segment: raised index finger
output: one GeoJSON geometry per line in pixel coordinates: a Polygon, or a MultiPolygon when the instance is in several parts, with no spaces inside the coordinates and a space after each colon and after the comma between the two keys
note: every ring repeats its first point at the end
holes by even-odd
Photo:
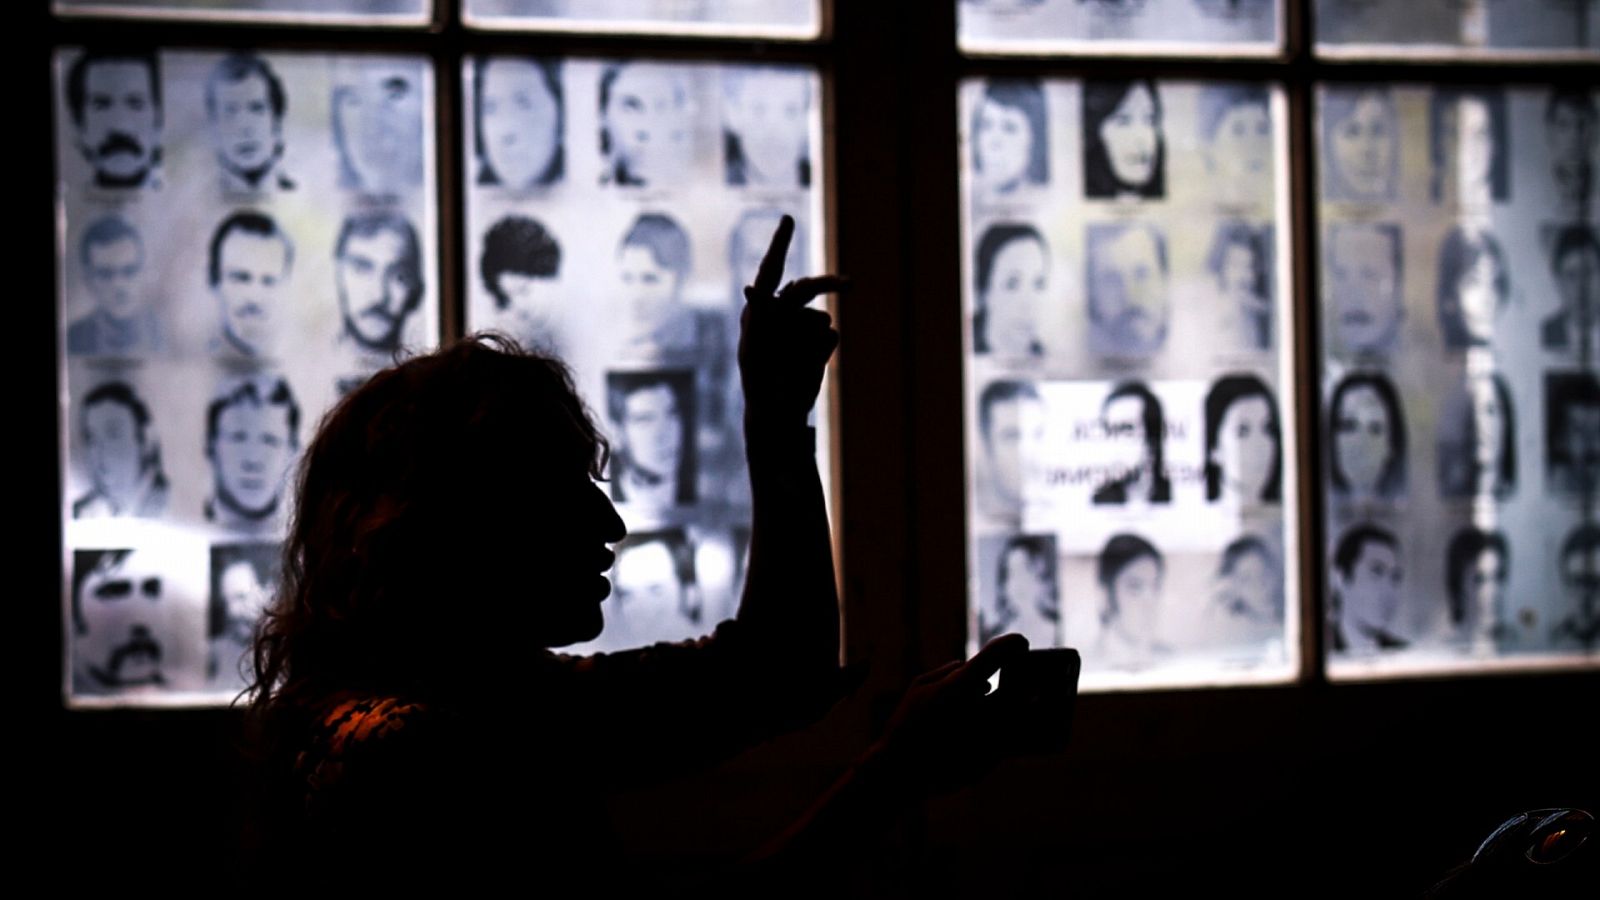
{"type": "Polygon", "coordinates": [[[795,225],[794,219],[785,213],[782,217],[756,275],[752,288],[754,295],[763,298],[770,298],[776,293],[782,278],[787,255],[794,231],[795,225]]]}

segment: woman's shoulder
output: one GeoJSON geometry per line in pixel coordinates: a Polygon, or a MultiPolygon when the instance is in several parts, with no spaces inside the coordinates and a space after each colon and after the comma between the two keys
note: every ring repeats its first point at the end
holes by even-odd
{"type": "Polygon", "coordinates": [[[320,705],[312,739],[326,743],[330,752],[340,753],[359,747],[374,745],[405,731],[407,727],[426,723],[438,717],[433,708],[425,703],[391,695],[355,693],[335,695],[320,705]]]}
{"type": "Polygon", "coordinates": [[[306,811],[314,814],[326,799],[379,787],[392,775],[416,771],[418,763],[435,754],[439,747],[444,715],[433,705],[392,695],[347,693],[330,697],[313,709],[309,729],[293,758],[293,771],[306,792],[306,811]]]}

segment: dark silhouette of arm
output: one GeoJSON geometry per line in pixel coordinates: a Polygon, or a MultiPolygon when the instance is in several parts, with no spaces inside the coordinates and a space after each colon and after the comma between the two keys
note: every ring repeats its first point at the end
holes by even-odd
{"type": "Polygon", "coordinates": [[[752,285],[745,289],[747,304],[742,317],[738,360],[746,398],[744,425],[752,494],[752,532],[746,581],[737,617],[748,638],[762,645],[790,684],[780,685],[804,694],[819,687],[831,693],[839,661],[839,615],[831,536],[815,454],[814,431],[806,424],[838,337],[827,314],[805,306],[819,295],[841,289],[843,281],[832,276],[802,279],[778,288],[795,222],[785,215],[752,285]]]}

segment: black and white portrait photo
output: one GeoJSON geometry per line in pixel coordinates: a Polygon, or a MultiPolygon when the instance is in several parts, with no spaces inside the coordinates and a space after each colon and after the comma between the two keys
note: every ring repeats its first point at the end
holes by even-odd
{"type": "Polygon", "coordinates": [[[1039,359],[1047,352],[1038,327],[1042,312],[1050,297],[1050,253],[1043,235],[1032,225],[1014,222],[1001,222],[988,227],[978,239],[973,267],[975,280],[973,327],[974,353],[989,354],[1008,360],[1039,359]]]}
{"type": "Polygon", "coordinates": [[[1283,574],[1279,555],[1268,540],[1257,534],[1244,534],[1230,541],[1223,549],[1213,579],[1213,590],[1206,624],[1213,640],[1220,645],[1234,647],[1256,645],[1284,638],[1284,607],[1283,574]]]}
{"type": "Polygon", "coordinates": [[[1582,218],[1592,214],[1597,146],[1600,135],[1597,120],[1600,116],[1591,90],[1575,86],[1552,90],[1545,107],[1545,139],[1551,168],[1550,173],[1563,217],[1582,218]]]}
{"type": "Polygon", "coordinates": [[[1386,202],[1394,198],[1400,152],[1399,122],[1393,98],[1387,88],[1376,86],[1327,86],[1321,93],[1323,197],[1335,201],[1386,202]]]}
{"type": "Polygon", "coordinates": [[[214,544],[210,549],[209,596],[207,619],[208,650],[207,681],[211,687],[241,691],[252,678],[250,657],[256,627],[263,611],[278,588],[280,565],[280,546],[273,543],[214,544]]]}
{"type": "Polygon", "coordinates": [[[1511,153],[1505,96],[1501,90],[1485,88],[1438,88],[1429,99],[1429,145],[1432,168],[1431,195],[1435,202],[1481,209],[1493,202],[1507,202],[1510,198],[1511,153]]]}
{"type": "Polygon", "coordinates": [[[416,231],[402,214],[384,208],[353,213],[343,221],[334,247],[334,272],[342,322],[342,337],[362,351],[391,354],[400,349],[407,320],[421,305],[424,291],[421,251],[416,231]]]}
{"type": "Polygon", "coordinates": [[[1547,372],[1545,378],[1546,470],[1547,484],[1551,490],[1564,493],[1588,493],[1600,488],[1600,382],[1591,371],[1547,372]]]}
{"type": "Polygon", "coordinates": [[[1059,646],[1061,613],[1058,583],[1057,544],[1053,534],[1019,534],[1009,536],[983,539],[979,551],[986,578],[992,578],[992,590],[981,590],[977,618],[978,638],[980,645],[1003,633],[1014,632],[1026,635],[1032,647],[1041,648],[1059,646]]]}
{"type": "Polygon", "coordinates": [[[1103,434],[1114,450],[1104,481],[1096,486],[1091,499],[1094,505],[1163,504],[1171,502],[1172,487],[1165,463],[1166,420],[1163,407],[1158,397],[1142,382],[1130,381],[1116,385],[1106,397],[1100,411],[1103,434]]]}
{"type": "Polygon", "coordinates": [[[1367,523],[1351,527],[1339,537],[1330,562],[1330,578],[1328,647],[1333,654],[1367,654],[1406,648],[1410,643],[1396,632],[1395,623],[1403,596],[1404,574],[1400,544],[1392,532],[1378,525],[1367,523]]]}
{"type": "Polygon", "coordinates": [[[169,668],[176,642],[182,639],[169,626],[167,573],[152,551],[133,549],[80,549],[73,551],[71,656],[72,660],[72,692],[82,695],[106,695],[138,690],[166,689],[172,680],[169,668]]]}
{"type": "Polygon", "coordinates": [[[1164,236],[1152,225],[1144,223],[1094,224],[1087,226],[1087,277],[1090,347],[1095,353],[1116,357],[1150,357],[1164,346],[1168,331],[1170,307],[1167,250],[1164,236]]]}
{"type": "Polygon", "coordinates": [[[86,473],[90,483],[89,490],[72,502],[72,516],[76,519],[125,516],[150,518],[162,516],[168,506],[170,486],[162,464],[160,443],[156,434],[149,407],[129,383],[120,380],[104,382],[86,393],[77,406],[77,423],[86,473]]]}
{"type": "Polygon", "coordinates": [[[1481,497],[1503,499],[1511,495],[1517,483],[1517,445],[1514,407],[1510,390],[1501,374],[1492,372],[1479,372],[1468,376],[1461,388],[1446,401],[1439,420],[1437,445],[1439,488],[1441,497],[1452,499],[1481,497]]]}
{"type": "Polygon", "coordinates": [[[1161,100],[1155,82],[1149,78],[1123,81],[1086,80],[1083,85],[1083,147],[1085,196],[1092,199],[1125,198],[1153,199],[1165,197],[1165,171],[1166,159],[1161,100]]]}
{"type": "Polygon", "coordinates": [[[1218,379],[1211,387],[1205,398],[1205,475],[1207,500],[1245,506],[1279,503],[1281,496],[1282,462],[1281,428],[1273,393],[1261,379],[1252,374],[1231,374],[1218,379]]]}
{"type": "Polygon", "coordinates": [[[806,69],[769,66],[728,66],[721,69],[723,146],[726,184],[779,189],[805,188],[811,184],[810,122],[812,75],[806,69]]]}
{"type": "Polygon", "coordinates": [[[1541,324],[1541,344],[1547,350],[1563,352],[1587,346],[1591,353],[1600,348],[1595,338],[1600,328],[1600,241],[1593,226],[1586,224],[1569,224],[1556,228],[1550,241],[1549,264],[1559,303],[1557,311],[1545,318],[1541,324]]]}
{"type": "Polygon", "coordinates": [[[1555,649],[1593,651],[1600,643],[1600,527],[1592,523],[1585,523],[1573,529],[1561,543],[1559,560],[1561,585],[1564,593],[1564,613],[1557,615],[1549,638],[1555,649]]]}
{"type": "Polygon", "coordinates": [[[422,60],[374,57],[346,61],[337,74],[331,93],[332,118],[331,131],[339,160],[340,186],[372,195],[391,196],[423,187],[424,155],[424,111],[428,109],[426,91],[427,68],[422,60]]]}
{"type": "Polygon", "coordinates": [[[564,312],[552,296],[552,286],[560,271],[562,256],[560,243],[540,221],[526,216],[508,215],[494,223],[485,233],[479,264],[479,278],[494,303],[496,328],[526,346],[554,346],[564,312]]]}
{"type": "Polygon", "coordinates": [[[613,499],[650,509],[663,509],[695,503],[697,471],[694,380],[692,371],[673,369],[608,373],[606,379],[607,407],[612,443],[610,490],[613,499]]]}
{"type": "Polygon", "coordinates": [[[1043,186],[1050,182],[1050,152],[1047,107],[1043,89],[1038,79],[991,79],[985,83],[970,120],[972,165],[976,181],[986,191],[999,195],[1011,194],[1024,185],[1043,186]]]}
{"type": "Polygon", "coordinates": [[[1395,347],[1404,320],[1402,244],[1400,226],[1392,223],[1363,223],[1341,222],[1328,226],[1324,263],[1325,306],[1331,319],[1331,330],[1338,346],[1348,353],[1386,353],[1395,347]]]}
{"type": "Polygon", "coordinates": [[[1095,567],[1101,598],[1098,617],[1100,628],[1093,655],[1097,665],[1134,668],[1149,666],[1172,654],[1173,649],[1161,634],[1164,609],[1165,560],[1162,553],[1144,537],[1130,533],[1121,533],[1111,537],[1099,552],[1095,567]]]}
{"type": "MultiPolygon", "coordinates": [[[[770,243],[771,237],[786,211],[771,207],[761,207],[744,211],[730,232],[728,246],[730,281],[729,297],[733,308],[742,310],[745,302],[743,287],[753,283],[761,261],[770,243]]],[[[801,278],[808,270],[807,237],[805,224],[797,218],[784,266],[785,278],[801,278]]]]}
{"type": "Polygon", "coordinates": [[[1041,458],[1046,423],[1044,403],[1034,385],[1025,381],[999,380],[986,385],[978,399],[979,449],[975,467],[975,491],[979,510],[993,518],[1013,522],[1020,519],[1031,471],[1041,458]]]}
{"type": "Polygon", "coordinates": [[[225,57],[215,65],[205,83],[205,107],[212,140],[220,168],[223,190],[234,193],[293,189],[296,183],[282,168],[285,147],[283,125],[287,107],[287,97],[281,78],[262,57],[250,53],[235,53],[225,57]]]}
{"type": "Polygon", "coordinates": [[[164,328],[151,303],[143,277],[147,259],[143,240],[138,230],[123,218],[114,214],[95,219],[79,237],[77,259],[94,310],[67,324],[66,349],[70,356],[136,356],[157,355],[165,350],[164,328]]]}
{"type": "Polygon", "coordinates": [[[1232,83],[1203,86],[1199,94],[1201,136],[1208,175],[1213,179],[1212,188],[1222,200],[1243,201],[1270,196],[1273,172],[1272,151],[1273,124],[1267,86],[1258,84],[1232,83]]]}
{"type": "Polygon", "coordinates": [[[685,70],[681,67],[642,62],[608,64],[601,74],[599,91],[600,149],[605,165],[601,183],[637,187],[659,187],[673,184],[687,174],[695,149],[694,100],[685,70]]]}
{"type": "Polygon", "coordinates": [[[163,112],[160,66],[154,50],[107,50],[87,49],[74,60],[66,72],[66,100],[79,150],[92,169],[94,186],[105,189],[160,188],[163,112]]]}
{"type": "Polygon", "coordinates": [[[1398,392],[1387,375],[1377,371],[1357,371],[1344,376],[1335,386],[1330,396],[1328,412],[1328,461],[1330,486],[1337,497],[1358,502],[1396,499],[1406,491],[1407,455],[1406,427],[1398,392]]]}
{"type": "Polygon", "coordinates": [[[204,506],[205,520],[230,530],[252,533],[268,532],[278,526],[288,473],[298,450],[301,409],[288,383],[281,376],[263,374],[227,380],[206,408],[205,455],[212,468],[212,491],[204,506]]]}
{"type": "Polygon", "coordinates": [[[259,357],[269,355],[274,351],[276,320],[284,314],[283,306],[287,301],[285,289],[294,259],[294,243],[271,216],[255,210],[240,210],[228,216],[216,228],[209,243],[208,264],[208,281],[219,308],[219,332],[209,345],[213,353],[259,357]]]}
{"type": "Polygon", "coordinates": [[[636,218],[619,242],[616,263],[622,319],[618,324],[623,354],[633,359],[682,354],[698,347],[699,326],[692,309],[683,301],[682,292],[691,268],[691,243],[688,233],[676,219],[661,213],[644,213],[636,218]]]}
{"type": "Polygon", "coordinates": [[[479,57],[472,62],[475,151],[477,162],[476,184],[520,191],[553,184],[563,179],[565,164],[565,105],[560,63],[556,60],[509,56],[479,57]]]}
{"type": "Polygon", "coordinates": [[[698,583],[694,544],[682,527],[629,533],[616,547],[616,558],[610,577],[614,591],[604,606],[605,630],[599,645],[612,650],[664,641],[681,641],[707,633],[715,623],[707,621],[702,586],[698,583]]]}
{"type": "Polygon", "coordinates": [[[1275,323],[1273,292],[1273,228],[1269,225],[1255,227],[1240,221],[1223,221],[1215,230],[1206,264],[1215,283],[1222,306],[1219,311],[1221,330],[1230,337],[1234,345],[1244,349],[1265,351],[1273,348],[1275,323]]]}
{"type": "Polygon", "coordinates": [[[1456,532],[1447,547],[1445,573],[1452,641],[1469,649],[1486,652],[1506,647],[1514,631],[1507,607],[1505,592],[1511,564],[1510,548],[1504,533],[1469,527],[1456,532]]]}
{"type": "Polygon", "coordinates": [[[1486,230],[1458,225],[1447,233],[1439,249],[1436,291],[1438,321],[1446,348],[1456,350],[1489,345],[1495,336],[1498,315],[1508,306],[1511,298],[1511,286],[1508,260],[1498,240],[1486,230]]]}

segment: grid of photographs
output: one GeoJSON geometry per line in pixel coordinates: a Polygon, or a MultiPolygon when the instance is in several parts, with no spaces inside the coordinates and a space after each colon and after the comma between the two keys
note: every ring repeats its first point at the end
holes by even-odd
{"type": "Polygon", "coordinates": [[[618,547],[604,634],[571,652],[617,649],[704,635],[736,611],[749,535],[750,501],[742,437],[743,406],[735,356],[742,299],[782,214],[798,221],[785,278],[822,270],[820,81],[812,69],[790,66],[677,64],[643,60],[562,59],[496,55],[468,58],[463,70],[468,256],[467,330],[497,330],[530,347],[553,351],[572,366],[580,393],[589,399],[613,448],[607,487],[630,532],[618,547]]]}
{"type": "Polygon", "coordinates": [[[289,24],[388,26],[422,26],[432,21],[433,0],[52,0],[52,10],[59,16],[245,22],[289,24]]]}
{"type": "Polygon", "coordinates": [[[278,582],[278,559],[297,456],[324,410],[397,354],[438,343],[433,74],[425,57],[64,48],[55,54],[63,559],[64,692],[71,705],[227,703],[244,686],[243,655],[260,610],[278,582]]]}
{"type": "Polygon", "coordinates": [[[797,40],[814,39],[821,34],[821,0],[462,0],[462,22],[469,27],[503,30],[635,33],[665,35],[691,35],[725,37],[754,37],[797,40]]]}
{"type": "Polygon", "coordinates": [[[1597,147],[1597,94],[1585,89],[1355,83],[1322,85],[1317,92],[1321,184],[1318,208],[1324,465],[1327,670],[1331,678],[1600,662],[1600,381],[1594,371],[1600,336],[1600,248],[1594,200],[1597,147]]]}
{"type": "Polygon", "coordinates": [[[1280,89],[1263,83],[994,78],[961,85],[963,167],[970,631],[972,647],[1003,631],[1022,631],[1035,646],[1074,646],[1083,653],[1083,690],[1286,681],[1298,672],[1293,408],[1286,244],[1285,101],[1280,89]]]}
{"type": "Polygon", "coordinates": [[[1600,60],[1600,0],[1315,0],[1313,24],[1316,53],[1330,58],[1405,57],[1453,59],[1472,58],[1513,58],[1569,60],[1600,60]]]}
{"type": "Polygon", "coordinates": [[[987,54],[1089,54],[1205,56],[1274,56],[1282,48],[1282,0],[953,0],[957,3],[959,47],[965,52],[987,54]]]}

